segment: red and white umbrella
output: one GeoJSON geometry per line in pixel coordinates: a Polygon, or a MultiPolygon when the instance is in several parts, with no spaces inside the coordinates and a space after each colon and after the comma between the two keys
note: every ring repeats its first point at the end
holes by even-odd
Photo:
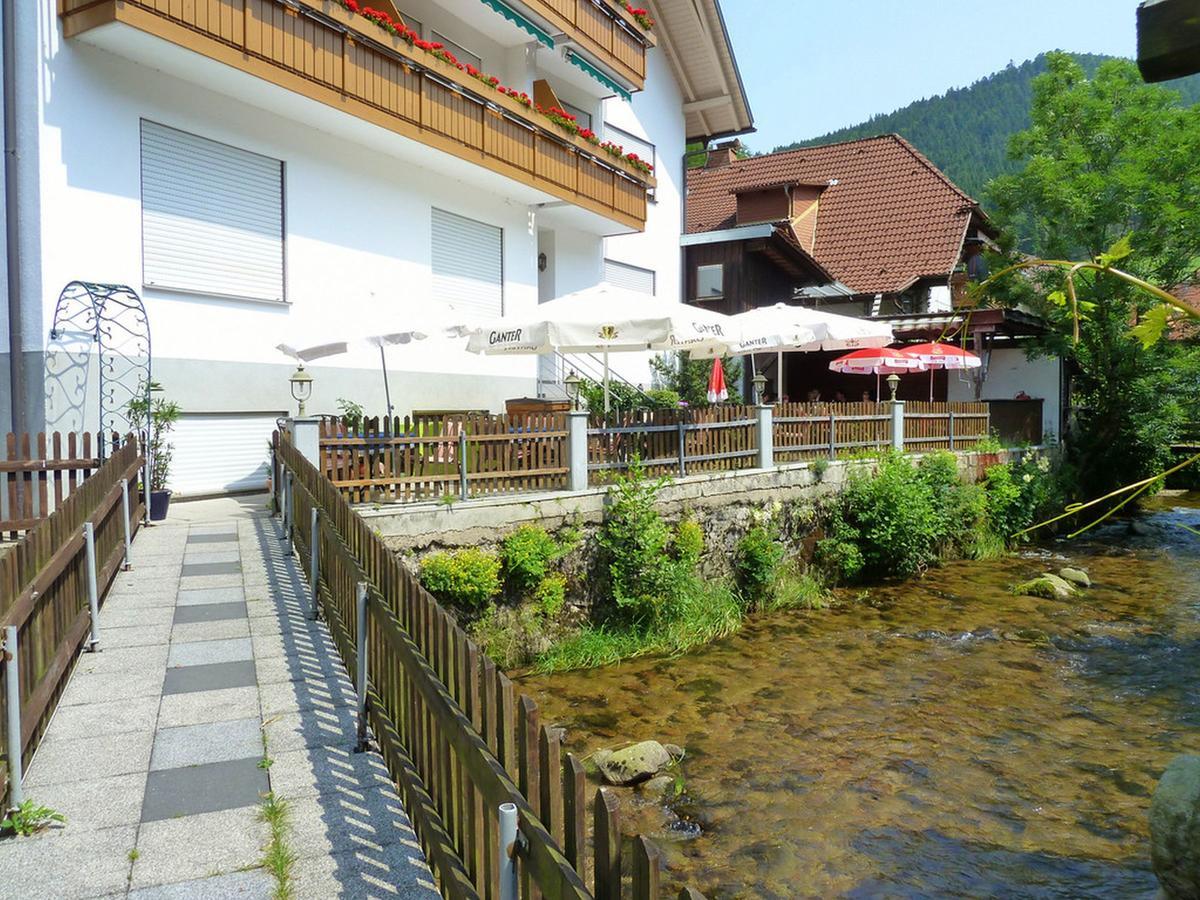
{"type": "Polygon", "coordinates": [[[933,369],[951,370],[964,370],[982,367],[982,361],[978,355],[961,347],[937,342],[932,342],[904,347],[906,352],[920,359],[930,369],[930,400],[933,400],[933,369]]]}
{"type": "Polygon", "coordinates": [[[884,347],[857,350],[831,361],[829,367],[832,371],[844,374],[876,375],[876,401],[880,399],[879,376],[927,370],[927,366],[917,357],[903,350],[884,347]]]}
{"type": "Polygon", "coordinates": [[[720,358],[714,358],[708,386],[707,398],[710,403],[724,402],[728,400],[728,393],[722,364],[720,358]]]}

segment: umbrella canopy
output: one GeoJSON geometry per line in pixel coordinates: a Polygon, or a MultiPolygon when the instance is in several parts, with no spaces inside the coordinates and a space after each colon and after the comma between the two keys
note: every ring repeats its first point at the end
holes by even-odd
{"type": "Polygon", "coordinates": [[[893,341],[892,328],[887,323],[834,314],[801,306],[779,303],[772,306],[756,308],[731,317],[739,330],[740,340],[736,352],[743,353],[784,350],[810,351],[884,347],[893,341]]]}
{"type": "Polygon", "coordinates": [[[662,300],[645,294],[605,284],[555,298],[526,312],[484,321],[471,331],[467,349],[477,353],[507,355],[539,354],[557,351],[563,353],[627,352],[652,350],[719,351],[722,355],[736,342],[737,336],[728,316],[701,308],[662,300]]]}
{"type": "Polygon", "coordinates": [[[722,364],[720,358],[714,358],[707,391],[707,398],[710,403],[724,402],[728,400],[728,393],[722,364]]]}
{"type": "Polygon", "coordinates": [[[831,361],[829,367],[832,371],[844,374],[875,375],[900,374],[915,371],[925,372],[928,368],[922,360],[902,350],[887,347],[857,350],[831,361]]]}
{"type": "Polygon", "coordinates": [[[920,359],[928,368],[952,370],[980,368],[983,362],[977,354],[958,346],[935,342],[908,346],[904,348],[905,352],[920,359]]]}

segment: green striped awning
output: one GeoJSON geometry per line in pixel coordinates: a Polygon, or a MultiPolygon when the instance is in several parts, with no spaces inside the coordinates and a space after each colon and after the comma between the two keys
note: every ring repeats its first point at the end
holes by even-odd
{"type": "Polygon", "coordinates": [[[626,101],[631,101],[631,92],[590,62],[568,48],[566,56],[570,62],[626,101]]]}
{"type": "Polygon", "coordinates": [[[506,19],[527,32],[548,48],[554,49],[554,41],[550,34],[513,9],[501,0],[482,0],[482,2],[506,19]]]}

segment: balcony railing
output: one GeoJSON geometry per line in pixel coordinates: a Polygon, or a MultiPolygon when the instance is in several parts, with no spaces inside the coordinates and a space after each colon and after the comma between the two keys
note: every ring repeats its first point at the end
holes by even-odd
{"type": "Polygon", "coordinates": [[[586,50],[639,90],[644,88],[646,73],[646,50],[656,42],[652,33],[643,29],[631,15],[610,0],[524,0],[529,7],[561,30],[586,50]]]}
{"type": "Polygon", "coordinates": [[[64,0],[60,9],[67,38],[112,22],[120,22],[356,116],[397,133],[479,165],[632,228],[645,227],[647,194],[655,182],[622,160],[611,157],[578,136],[568,134],[536,112],[478,82],[470,76],[349,13],[335,3],[301,4],[284,0],[64,0]]]}

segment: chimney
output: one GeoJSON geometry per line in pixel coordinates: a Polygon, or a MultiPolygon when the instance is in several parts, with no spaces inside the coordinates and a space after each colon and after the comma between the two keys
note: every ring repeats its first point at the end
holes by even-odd
{"type": "Polygon", "coordinates": [[[738,158],[738,153],[742,150],[743,146],[740,140],[735,139],[727,142],[720,143],[707,151],[706,168],[717,168],[729,165],[738,158]]]}

